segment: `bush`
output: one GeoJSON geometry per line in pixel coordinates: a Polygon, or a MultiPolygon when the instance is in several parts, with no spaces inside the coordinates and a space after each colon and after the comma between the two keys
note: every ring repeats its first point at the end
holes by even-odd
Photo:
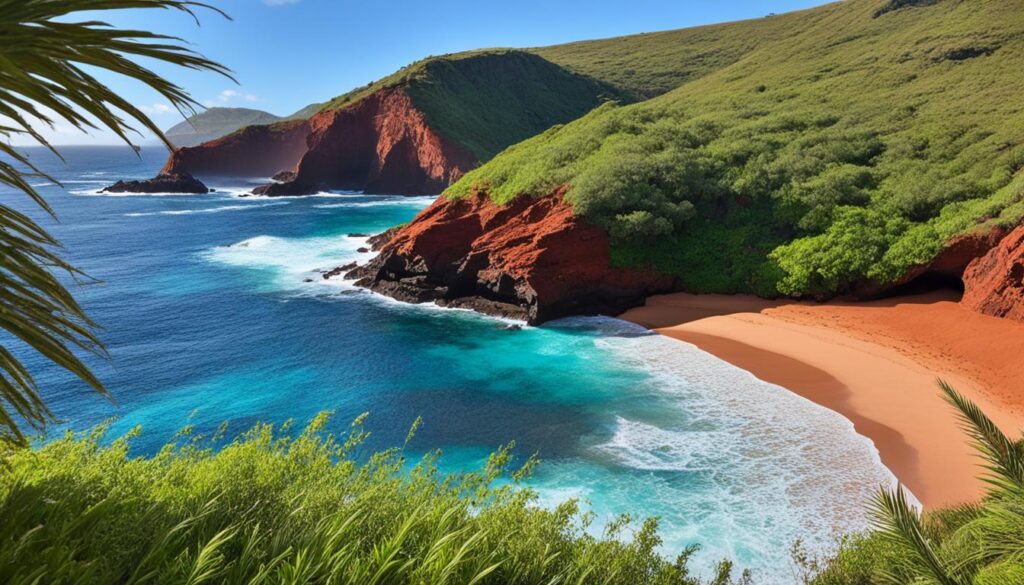
{"type": "MultiPolygon", "coordinates": [[[[259,425],[227,444],[219,437],[190,437],[187,431],[149,460],[129,457],[129,446],[136,431],[105,446],[103,427],[83,437],[67,436],[34,449],[21,448],[11,454],[0,471],[0,581],[6,584],[211,583],[597,583],[697,585],[685,566],[692,549],[671,563],[656,552],[661,542],[653,519],[636,524],[626,516],[611,524],[601,539],[587,533],[591,520],[572,500],[550,510],[537,507],[535,494],[515,485],[533,466],[533,460],[511,471],[511,446],[494,454],[480,472],[449,476],[438,474],[435,452],[414,463],[406,460],[402,448],[367,454],[360,449],[367,436],[359,419],[342,442],[322,432],[327,416],[321,414],[297,437],[289,437],[290,429],[259,425]]],[[[729,584],[730,566],[723,564],[716,585],[729,584]]]]}

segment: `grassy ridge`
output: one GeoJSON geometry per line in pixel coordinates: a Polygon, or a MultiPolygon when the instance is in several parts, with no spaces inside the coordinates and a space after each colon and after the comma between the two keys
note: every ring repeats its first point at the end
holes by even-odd
{"type": "Polygon", "coordinates": [[[414,78],[408,85],[407,91],[413,101],[423,112],[432,128],[462,144],[481,160],[488,160],[509,145],[533,136],[555,124],[573,120],[592,110],[604,100],[622,96],[609,87],[577,74],[572,73],[537,56],[521,51],[492,51],[462,57],[431,60],[423,65],[423,75],[414,78]]]}
{"type": "MultiPolygon", "coordinates": [[[[585,530],[590,519],[571,501],[551,510],[538,508],[533,494],[506,482],[503,488],[494,483],[502,477],[515,481],[530,469],[509,470],[509,450],[498,451],[479,473],[442,477],[434,466],[436,454],[412,466],[399,448],[373,454],[362,449],[366,434],[359,420],[340,441],[322,431],[327,417],[321,415],[296,437],[262,424],[217,451],[206,448],[207,440],[185,434],[150,459],[128,457],[131,434],[104,447],[102,428],[83,438],[69,436],[37,448],[18,448],[0,467],[0,582],[10,585],[46,584],[284,584],[317,583],[503,584],[579,583],[699,585],[686,571],[688,552],[671,562],[656,554],[660,542],[653,519],[637,526],[624,518],[612,525],[604,538],[590,537],[585,530]]],[[[730,566],[725,562],[712,585],[729,585],[730,566]]]]}
{"type": "Polygon", "coordinates": [[[591,78],[567,70],[528,52],[513,50],[483,50],[429,58],[412,64],[391,75],[337,97],[317,109],[326,110],[347,107],[383,89],[398,86],[403,87],[434,129],[473,153],[480,160],[488,160],[509,145],[530,137],[556,124],[576,119],[608,99],[624,99],[626,95],[591,78]]]}
{"type": "Polygon", "coordinates": [[[786,33],[794,14],[730,24],[635,35],[522,50],[486,49],[426,58],[411,64],[387,76],[324,102],[308,105],[287,119],[307,118],[321,111],[349,106],[384,88],[405,86],[418,107],[441,133],[465,147],[484,162],[505,148],[558,124],[576,119],[609,98],[627,104],[660,95],[680,85],[726,67],[758,47],[786,33]]]}
{"type": "Polygon", "coordinates": [[[768,37],[733,63],[703,75],[660,97],[624,107],[604,106],[581,119],[514,146],[448,190],[456,198],[482,188],[501,203],[521,194],[542,195],[565,183],[578,213],[611,230],[614,259],[621,264],[648,265],[680,277],[691,291],[810,295],[833,294],[864,280],[893,281],[911,266],[929,261],[952,235],[1018,221],[1024,213],[1024,106],[1024,77],[1010,73],[1024,69],[1024,2],[1017,0],[942,0],[926,3],[885,0],[852,0],[741,26],[760,27],[768,37]]]}
{"type": "Polygon", "coordinates": [[[632,101],[647,99],[666,93],[686,83],[727,67],[757,48],[777,40],[790,33],[793,25],[801,20],[800,12],[738,22],[586,41],[529,49],[533,53],[570,70],[602,81],[618,89],[632,101]]]}

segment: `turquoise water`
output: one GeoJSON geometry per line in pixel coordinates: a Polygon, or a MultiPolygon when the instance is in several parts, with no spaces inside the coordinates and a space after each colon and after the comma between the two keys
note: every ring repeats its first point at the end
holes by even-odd
{"type": "MultiPolygon", "coordinates": [[[[165,159],[162,151],[144,150],[140,160],[124,148],[69,148],[67,166],[38,150],[32,157],[64,183],[67,190],[38,181],[62,222],[45,221],[66,245],[68,257],[103,283],[80,288],[78,297],[99,323],[112,360],[94,364],[117,401],[109,403],[49,366],[32,361],[50,404],[72,429],[85,429],[113,416],[115,434],[142,425],[135,452],[150,454],[187,423],[204,432],[226,421],[238,432],[258,421],[308,420],[321,410],[333,410],[337,429],[367,410],[375,447],[399,445],[416,416],[425,421],[412,446],[420,451],[442,447],[446,469],[477,468],[490,451],[514,439],[522,456],[537,452],[543,461],[531,483],[545,506],[578,496],[602,519],[621,513],[660,517],[667,555],[695,542],[703,545],[696,566],[706,572],[720,559],[729,558],[771,583],[792,581],[789,548],[798,537],[813,550],[826,550],[840,533],[865,527],[864,502],[879,485],[893,482],[871,445],[845,419],[689,346],[610,318],[571,318],[540,327],[508,328],[507,322],[467,312],[401,304],[336,281],[323,281],[315,271],[370,257],[357,251],[365,239],[348,234],[377,232],[410,219],[432,199],[338,193],[283,200],[237,197],[249,187],[242,182],[210,182],[219,192],[202,196],[104,196],[96,191],[116,179],[152,176],[165,159]]],[[[0,199],[29,210],[22,197],[6,191],[0,199]]]]}

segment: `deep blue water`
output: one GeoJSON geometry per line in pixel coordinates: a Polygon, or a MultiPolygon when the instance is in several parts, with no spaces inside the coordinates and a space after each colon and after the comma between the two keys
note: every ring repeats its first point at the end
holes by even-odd
{"type": "MultiPolygon", "coordinates": [[[[571,497],[584,498],[601,519],[620,513],[661,516],[667,554],[695,541],[704,547],[696,562],[705,569],[724,556],[784,581],[789,579],[788,550],[798,536],[812,548],[826,548],[839,533],[864,527],[863,502],[879,484],[893,481],[871,444],[855,434],[850,422],[694,348],[609,318],[568,319],[537,328],[508,329],[506,322],[463,311],[404,305],[319,276],[315,271],[370,257],[356,252],[364,240],[348,234],[377,232],[409,220],[432,199],[340,194],[288,199],[239,198],[249,185],[211,181],[218,192],[201,196],[105,196],[96,191],[116,179],[152,177],[165,160],[163,149],[144,149],[141,158],[122,147],[65,148],[66,165],[41,150],[30,150],[34,161],[63,183],[65,189],[36,179],[61,221],[42,220],[65,244],[67,257],[99,282],[75,291],[102,331],[111,359],[91,361],[116,400],[110,403],[60,371],[28,356],[49,403],[70,429],[83,430],[114,416],[114,435],[141,424],[143,432],[133,443],[136,454],[151,454],[187,423],[203,433],[228,420],[230,432],[240,432],[258,421],[304,423],[318,412],[331,409],[336,430],[366,411],[374,447],[400,445],[416,416],[425,421],[411,447],[422,450],[441,447],[448,469],[477,468],[488,453],[514,439],[521,455],[538,452],[543,462],[532,481],[545,505],[571,497]]],[[[0,201],[39,216],[20,194],[0,190],[0,201]]]]}

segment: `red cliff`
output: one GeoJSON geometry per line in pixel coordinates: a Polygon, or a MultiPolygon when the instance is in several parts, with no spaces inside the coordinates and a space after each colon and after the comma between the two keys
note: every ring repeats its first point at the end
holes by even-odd
{"type": "Polygon", "coordinates": [[[965,292],[962,303],[968,307],[985,314],[1024,321],[1024,225],[1021,225],[1004,237],[984,255],[971,262],[963,274],[965,292]]]}
{"type": "Polygon", "coordinates": [[[323,111],[306,120],[248,127],[233,134],[195,147],[181,149],[172,154],[162,173],[191,173],[196,175],[269,176],[284,170],[295,170],[289,180],[262,187],[257,192],[268,195],[297,195],[313,193],[324,188],[360,190],[370,193],[403,194],[438,194],[478,163],[477,159],[465,149],[437,133],[401,87],[392,87],[377,92],[346,107],[323,111]]]}
{"type": "Polygon", "coordinates": [[[347,107],[318,113],[309,120],[310,133],[307,139],[307,151],[298,164],[293,181],[270,185],[264,192],[269,195],[289,195],[313,192],[323,187],[342,189],[362,190],[368,193],[409,194],[437,194],[479,163],[472,154],[440,135],[429,126],[423,113],[416,108],[404,90],[396,87],[379,91],[347,107]]]}
{"type": "Polygon", "coordinates": [[[310,128],[307,120],[295,120],[263,126],[249,126],[227,136],[192,147],[181,148],[172,153],[160,174],[190,174],[204,176],[270,176],[280,171],[294,168],[307,149],[307,138],[310,128]]]}
{"type": "Polygon", "coordinates": [[[647,295],[672,289],[673,279],[645,271],[613,267],[609,258],[609,239],[606,232],[575,217],[572,208],[558,193],[541,198],[520,198],[505,206],[498,206],[482,195],[458,201],[441,197],[391,238],[372,262],[354,271],[361,285],[410,303],[434,301],[441,305],[468,307],[489,313],[524,318],[533,323],[576,314],[616,314],[643,303],[647,295]]]}

